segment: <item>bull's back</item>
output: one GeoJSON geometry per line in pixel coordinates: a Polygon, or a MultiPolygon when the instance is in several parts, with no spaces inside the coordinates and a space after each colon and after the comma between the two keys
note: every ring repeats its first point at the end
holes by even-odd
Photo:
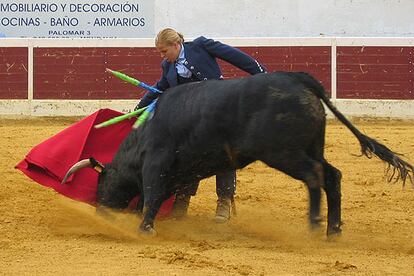
{"type": "Polygon", "coordinates": [[[209,137],[210,143],[218,143],[228,140],[236,140],[240,137],[255,136],[262,139],[265,133],[269,135],[279,133],[284,134],[279,136],[298,136],[307,131],[312,133],[312,128],[318,128],[325,123],[325,113],[322,105],[310,86],[300,79],[304,77],[302,73],[283,73],[261,74],[241,79],[227,80],[214,80],[181,85],[168,90],[160,98],[153,124],[162,124],[175,139],[179,140],[185,138],[196,143],[198,138],[203,145],[207,142],[202,138],[209,137]]]}
{"type": "Polygon", "coordinates": [[[160,100],[155,119],[151,124],[161,124],[175,144],[176,157],[175,168],[178,178],[190,177],[194,171],[201,178],[211,175],[220,170],[233,167],[242,167],[253,161],[257,160],[264,151],[282,151],[288,148],[307,147],[321,131],[325,123],[325,116],[322,104],[312,91],[310,87],[301,82],[294,73],[275,73],[273,74],[263,74],[236,80],[208,81],[183,85],[166,91],[160,100]],[[240,160],[230,160],[232,157],[240,160]]]}

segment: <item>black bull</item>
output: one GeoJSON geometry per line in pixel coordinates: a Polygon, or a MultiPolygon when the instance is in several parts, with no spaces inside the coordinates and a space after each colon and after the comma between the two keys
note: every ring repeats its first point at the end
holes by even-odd
{"type": "MultiPolygon", "coordinates": [[[[316,226],[320,221],[320,208],[321,188],[326,191],[328,210],[327,234],[339,233],[341,224],[341,172],[324,158],[324,152],[326,116],[321,99],[341,122],[347,126],[360,142],[362,153],[369,157],[374,154],[393,167],[397,177],[405,181],[407,177],[412,181],[413,166],[401,159],[387,147],[361,133],[333,106],[319,82],[306,73],[281,73],[261,74],[241,79],[218,81],[213,80],[183,85],[170,89],[159,97],[158,106],[154,118],[130,134],[121,145],[111,164],[107,164],[99,175],[98,190],[98,204],[113,208],[125,208],[130,200],[139,192],[144,198],[143,220],[140,226],[141,232],[154,233],[154,220],[162,202],[178,190],[185,188],[186,184],[229,170],[242,168],[256,160],[262,161],[271,167],[281,171],[305,183],[309,191],[310,205],[309,217],[311,225],[316,226]]],[[[97,166],[88,160],[84,160],[83,166],[97,166]]],[[[68,173],[69,175],[82,166],[75,165],[68,173]]]]}

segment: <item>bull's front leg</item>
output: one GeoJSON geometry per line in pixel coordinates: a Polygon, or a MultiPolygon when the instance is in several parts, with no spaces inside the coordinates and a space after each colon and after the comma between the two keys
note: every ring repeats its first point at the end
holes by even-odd
{"type": "Polygon", "coordinates": [[[155,235],[156,233],[154,226],[154,222],[157,214],[163,202],[166,198],[165,193],[165,185],[162,181],[158,180],[144,185],[148,185],[144,189],[145,197],[144,201],[143,216],[143,220],[139,228],[140,232],[144,234],[155,235]]]}
{"type": "Polygon", "coordinates": [[[143,191],[144,199],[143,216],[143,220],[139,228],[140,232],[144,234],[155,235],[154,222],[157,214],[164,200],[168,198],[166,183],[167,184],[165,177],[166,177],[165,168],[168,168],[164,161],[163,163],[161,158],[149,159],[154,162],[144,165],[143,170],[143,191]]]}

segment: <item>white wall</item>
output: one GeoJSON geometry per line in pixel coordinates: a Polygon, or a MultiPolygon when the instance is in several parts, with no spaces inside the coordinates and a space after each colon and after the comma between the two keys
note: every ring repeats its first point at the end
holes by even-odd
{"type": "Polygon", "coordinates": [[[202,0],[155,0],[155,14],[154,23],[155,33],[165,27],[172,27],[183,33],[187,37],[196,37],[200,35],[215,37],[256,37],[303,36],[307,37],[312,36],[384,36],[405,37],[414,36],[414,0],[202,0]]]}

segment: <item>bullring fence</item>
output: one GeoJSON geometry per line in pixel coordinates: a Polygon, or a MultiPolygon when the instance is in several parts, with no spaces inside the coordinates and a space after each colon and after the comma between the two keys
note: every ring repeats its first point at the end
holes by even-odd
{"type": "MultiPolygon", "coordinates": [[[[160,62],[161,58],[153,44],[153,39],[46,39],[0,38],[0,115],[61,116],[81,116],[90,114],[100,108],[110,108],[126,112],[133,108],[144,91],[122,82],[104,71],[108,68],[121,71],[151,85],[161,76],[160,62]]],[[[349,116],[389,117],[393,118],[414,119],[414,38],[369,38],[319,37],[317,38],[216,38],[220,41],[239,48],[251,55],[267,67],[269,72],[276,71],[303,71],[311,74],[321,81],[334,104],[345,114],[349,116]]],[[[245,73],[226,63],[220,61],[225,78],[244,77],[245,73]]]]}

